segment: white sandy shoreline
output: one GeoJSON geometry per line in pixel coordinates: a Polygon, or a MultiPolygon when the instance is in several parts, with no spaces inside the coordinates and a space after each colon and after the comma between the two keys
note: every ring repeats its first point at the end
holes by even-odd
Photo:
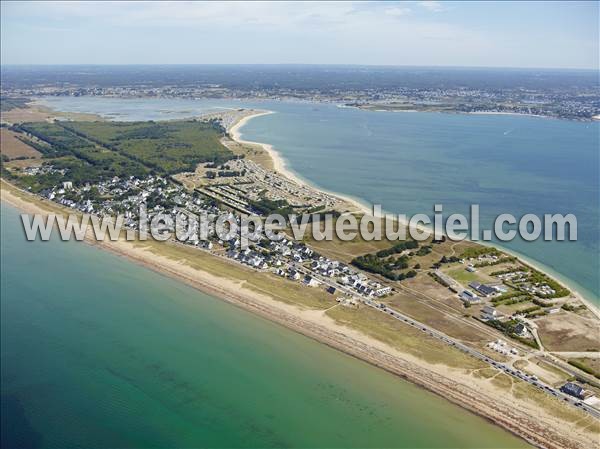
{"type": "MultiPolygon", "coordinates": [[[[179,261],[174,261],[141,248],[136,248],[123,242],[113,245],[101,245],[102,248],[114,252],[160,273],[169,275],[197,288],[310,337],[316,340],[395,374],[429,390],[503,427],[537,446],[550,448],[571,447],[583,448],[591,444],[588,439],[583,439],[571,425],[564,425],[536,405],[527,404],[516,406],[504,391],[498,389],[482,380],[467,375],[460,370],[448,368],[438,364],[423,361],[350,328],[340,326],[329,318],[312,311],[302,311],[246,289],[243,283],[225,280],[190,267],[179,261]],[[561,435],[571,435],[580,445],[564,445],[561,435]]],[[[230,134],[238,142],[260,145],[271,155],[275,169],[296,182],[313,186],[289,170],[280,154],[271,145],[241,140],[240,128],[253,117],[273,113],[269,111],[247,116],[231,127],[230,134]]],[[[370,212],[368,208],[357,201],[334,193],[337,197],[345,199],[364,211],[370,212]]],[[[25,205],[16,201],[16,207],[25,205]]]]}
{"type": "MultiPolygon", "coordinates": [[[[425,360],[355,329],[339,323],[317,310],[308,310],[276,300],[265,293],[247,289],[242,281],[216,276],[199,267],[192,267],[182,260],[155,253],[148,247],[135,245],[122,239],[117,242],[98,242],[89,234],[84,242],[105,250],[160,273],[172,277],[204,292],[304,335],[326,345],[394,374],[500,426],[534,446],[550,449],[598,447],[593,441],[594,435],[586,429],[584,433],[573,428],[572,424],[547,412],[535,402],[521,398],[515,399],[520,406],[516,407],[514,401],[506,397],[506,391],[478,376],[473,376],[469,371],[425,360]]],[[[62,208],[9,185],[10,189],[5,189],[3,180],[2,201],[26,213],[49,213],[54,208],[62,208]]]]}
{"type": "MultiPolygon", "coordinates": [[[[275,148],[270,144],[246,140],[241,137],[241,128],[245,125],[252,119],[256,117],[277,113],[273,111],[266,110],[245,116],[233,125],[229,131],[231,138],[241,144],[245,144],[261,146],[270,156],[273,161],[274,170],[297,183],[336,197],[355,206],[359,212],[372,215],[374,210],[365,202],[347,195],[342,194],[338,192],[329,191],[317,186],[299,176],[289,168],[287,162],[275,148]]],[[[541,263],[532,259],[525,255],[497,244],[494,242],[476,241],[476,243],[486,246],[494,246],[509,254],[518,258],[535,269],[553,278],[558,278],[559,282],[564,283],[571,291],[572,295],[584,304],[594,315],[600,319],[600,308],[590,300],[586,299],[581,293],[577,291],[576,283],[562,275],[546,267],[541,263]]],[[[522,115],[527,116],[528,114],[493,112],[474,112],[471,114],[502,115],[522,115]]],[[[388,213],[383,209],[381,214],[377,214],[380,219],[388,213]]],[[[405,226],[410,226],[406,220],[400,223],[405,226]]],[[[398,215],[394,215],[396,220],[398,215]]]]}
{"type": "Polygon", "coordinates": [[[367,204],[356,198],[336,192],[329,191],[313,184],[292,171],[288,166],[287,162],[271,144],[246,140],[242,139],[240,129],[250,120],[256,117],[277,113],[274,111],[262,111],[244,117],[234,124],[229,131],[231,138],[241,144],[261,146],[269,155],[273,161],[274,169],[282,175],[302,186],[307,186],[313,189],[336,197],[355,206],[358,211],[365,213],[372,214],[373,210],[367,204]]]}

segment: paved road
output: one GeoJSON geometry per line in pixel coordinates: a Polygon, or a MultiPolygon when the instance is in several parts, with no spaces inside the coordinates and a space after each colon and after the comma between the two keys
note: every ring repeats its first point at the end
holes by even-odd
{"type": "Polygon", "coordinates": [[[508,375],[526,382],[532,385],[545,393],[565,402],[576,408],[580,409],[595,417],[596,419],[600,419],[600,411],[584,403],[578,399],[563,393],[559,390],[538,380],[535,376],[531,376],[513,368],[513,367],[496,361],[484,354],[458,341],[439,331],[409,317],[391,308],[384,304],[362,295],[329,279],[319,275],[299,265],[294,268],[300,271],[310,275],[327,285],[359,298],[366,305],[382,313],[384,313],[437,339],[471,356],[488,364],[492,367],[508,375]]]}
{"type": "Polygon", "coordinates": [[[389,315],[428,334],[433,337],[438,339],[449,345],[454,347],[480,360],[485,362],[511,376],[526,382],[534,386],[548,394],[564,401],[575,407],[583,410],[600,420],[600,411],[584,403],[578,399],[563,393],[559,390],[542,382],[535,377],[524,373],[511,367],[511,366],[495,361],[484,354],[451,338],[444,334],[436,330],[414,320],[382,304],[365,298],[362,302],[371,307],[389,315]]]}
{"type": "MultiPolygon", "coordinates": [[[[586,383],[600,388],[600,382],[595,377],[584,372],[570,365],[563,360],[546,351],[544,348],[537,332],[537,325],[532,320],[524,320],[529,323],[540,350],[535,350],[520,344],[513,342],[514,346],[519,348],[521,352],[543,358],[546,362],[560,370],[565,372],[572,376],[583,379],[586,383]]],[[[439,309],[445,308],[449,309],[450,307],[438,301],[434,298],[428,295],[402,285],[395,287],[399,290],[407,292],[413,295],[418,299],[423,299],[422,304],[426,304],[435,309],[429,302],[435,302],[439,309]]],[[[497,335],[487,326],[476,321],[475,323],[469,322],[463,320],[462,322],[472,326],[478,327],[485,334],[490,335],[492,339],[496,339],[497,335]]]]}

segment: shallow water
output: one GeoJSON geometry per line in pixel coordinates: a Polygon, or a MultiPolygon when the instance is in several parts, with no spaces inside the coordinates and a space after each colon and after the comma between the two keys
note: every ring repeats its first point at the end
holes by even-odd
{"type": "Polygon", "coordinates": [[[79,242],[26,242],[17,212],[3,203],[1,213],[1,359],[2,447],[93,448],[164,447],[326,447],[509,448],[526,447],[523,442],[486,421],[396,377],[114,255],[79,242]]]}

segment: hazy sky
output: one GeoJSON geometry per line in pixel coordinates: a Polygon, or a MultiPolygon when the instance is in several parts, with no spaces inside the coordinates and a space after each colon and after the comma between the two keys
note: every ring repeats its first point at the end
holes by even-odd
{"type": "Polygon", "coordinates": [[[268,63],[493,66],[579,68],[599,68],[599,2],[584,2],[407,2],[164,2],[20,2],[3,0],[1,4],[1,59],[3,64],[73,64],[268,63]]]}

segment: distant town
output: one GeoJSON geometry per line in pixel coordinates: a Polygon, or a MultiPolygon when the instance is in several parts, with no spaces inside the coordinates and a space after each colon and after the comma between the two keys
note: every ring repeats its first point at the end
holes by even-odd
{"type": "Polygon", "coordinates": [[[533,115],[573,120],[590,120],[600,118],[600,89],[595,71],[515,70],[500,72],[493,69],[378,68],[363,69],[359,67],[329,66],[295,66],[290,70],[285,66],[264,66],[252,72],[253,77],[249,80],[237,76],[253,68],[244,66],[207,69],[202,66],[181,66],[180,77],[173,80],[161,76],[162,72],[149,68],[146,76],[141,79],[123,68],[116,69],[109,75],[84,65],[78,73],[46,71],[42,68],[3,68],[2,97],[93,96],[127,98],[201,98],[273,100],[323,102],[378,111],[421,111],[463,113],[503,113],[533,115]]]}

